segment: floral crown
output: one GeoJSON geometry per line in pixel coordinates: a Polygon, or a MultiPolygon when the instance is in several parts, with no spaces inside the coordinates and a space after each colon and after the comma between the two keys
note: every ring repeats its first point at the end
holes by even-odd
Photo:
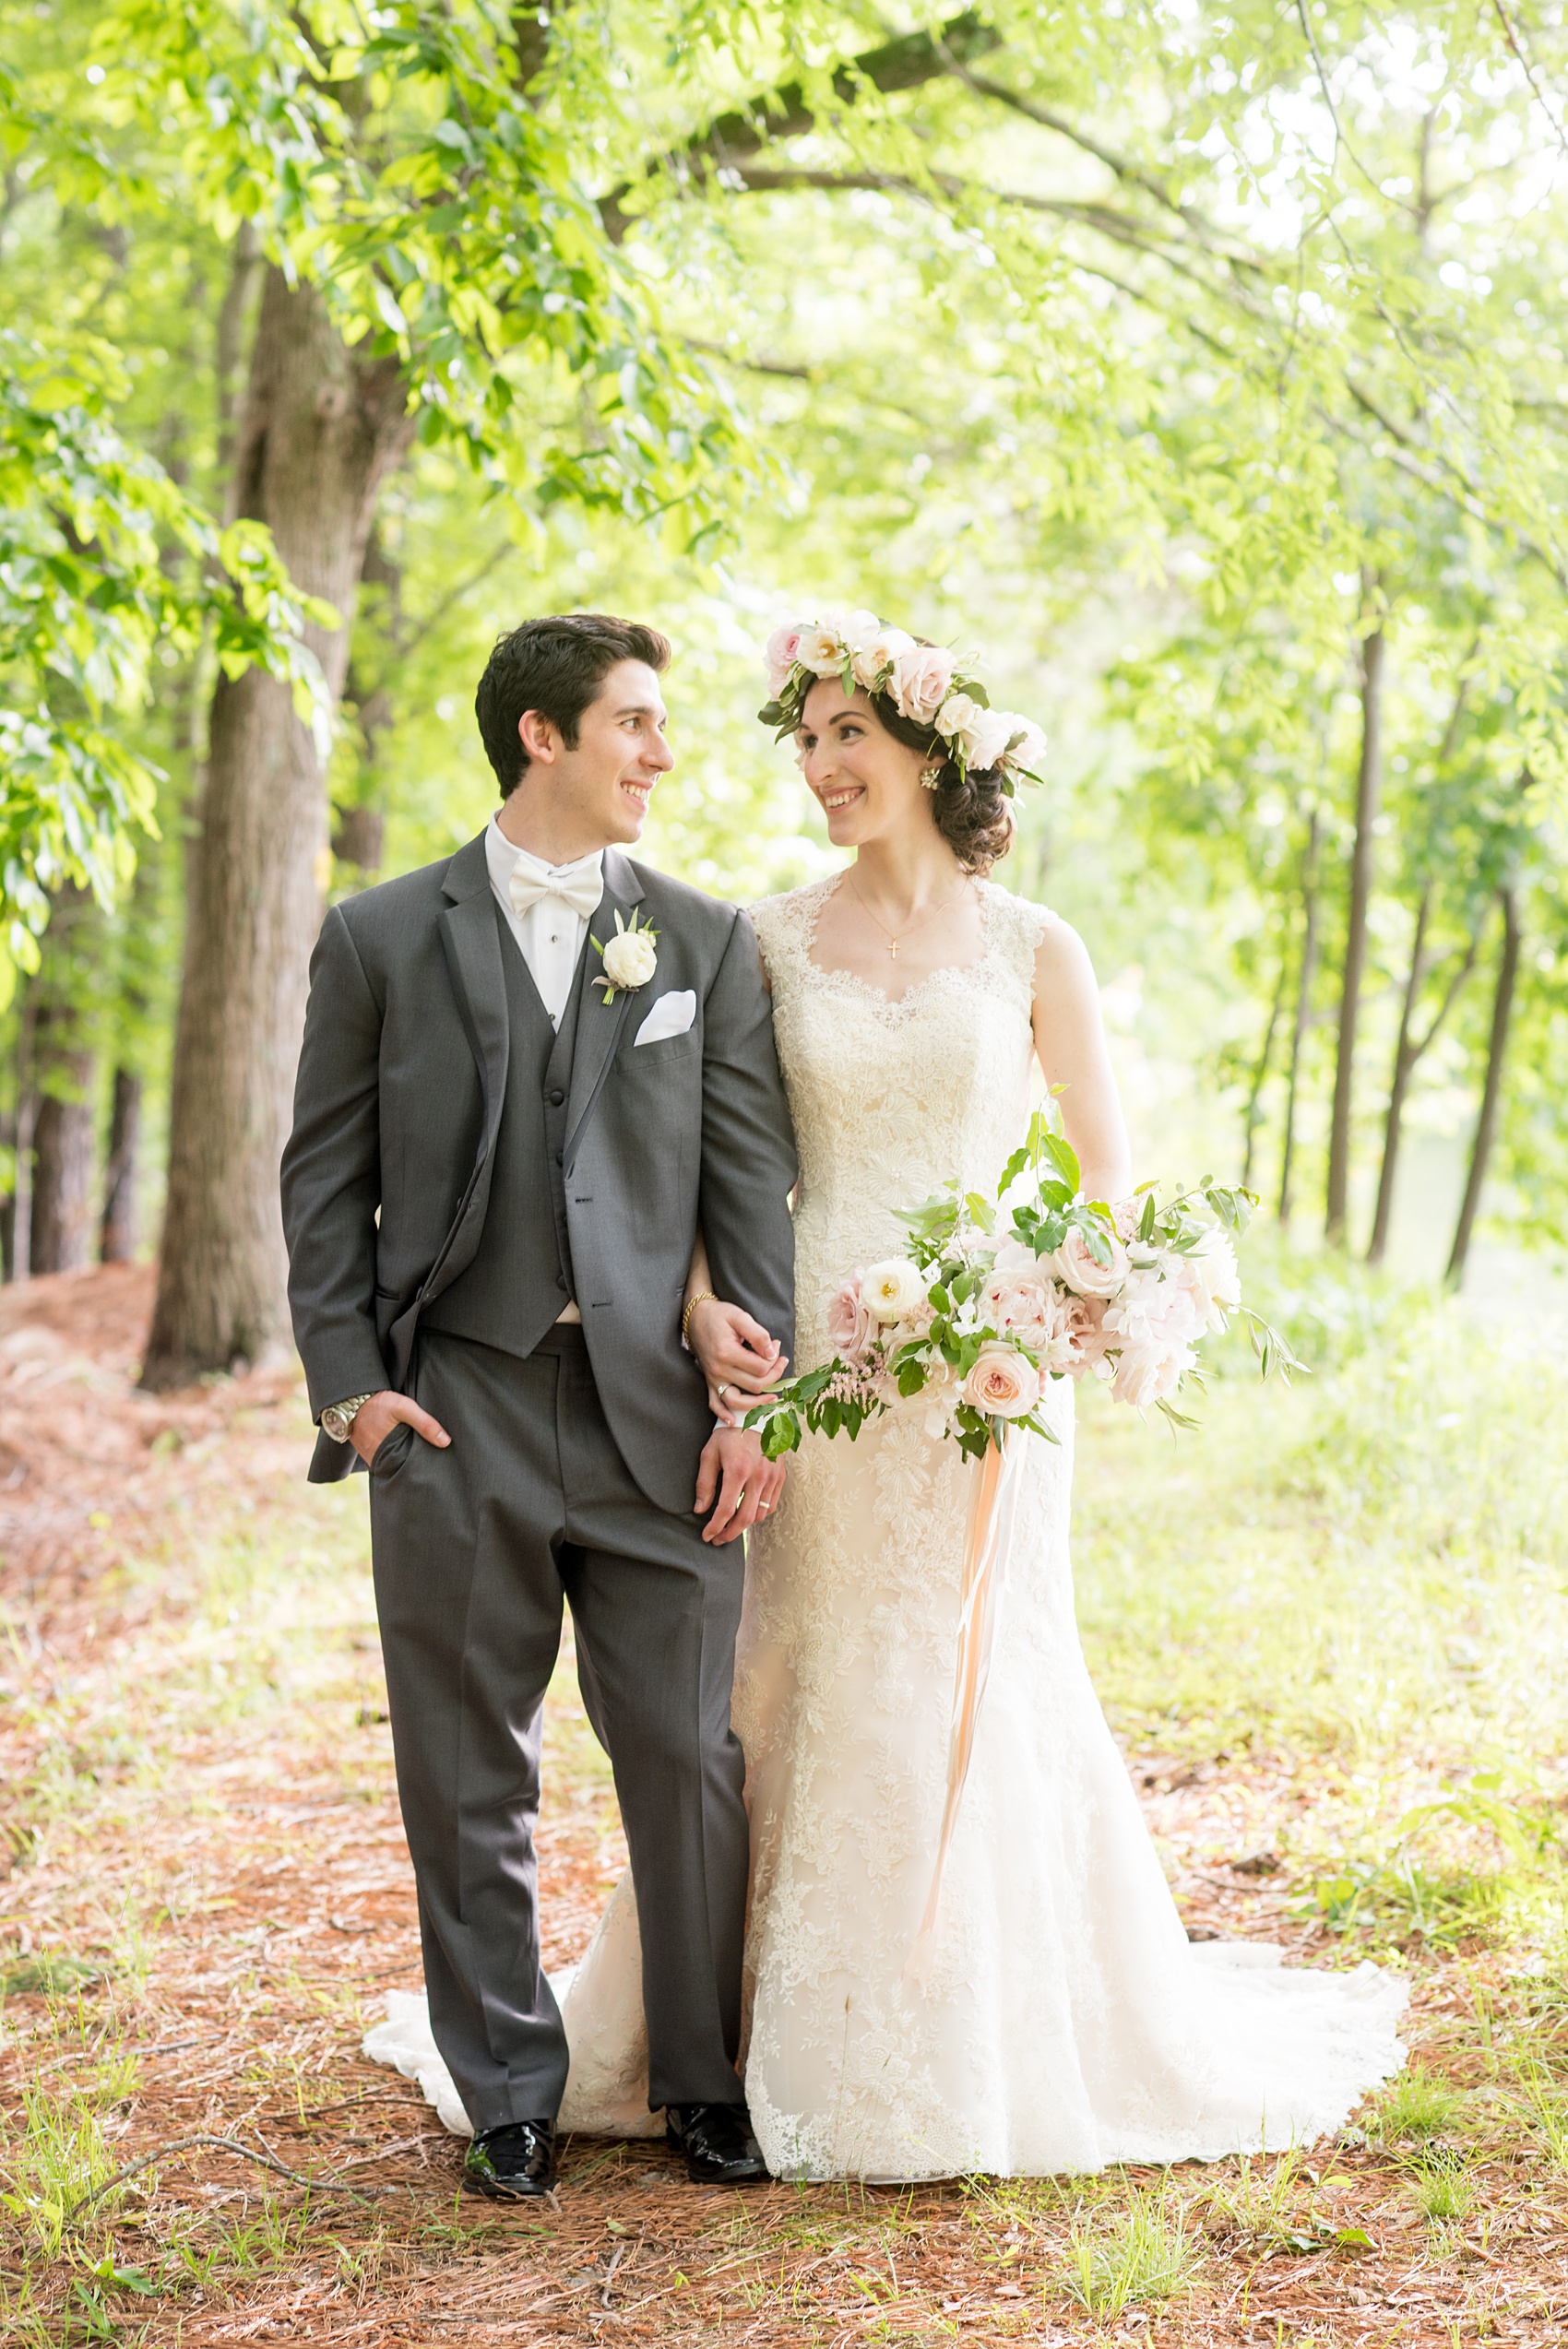
{"type": "Polygon", "coordinates": [[[769,702],[757,715],[782,739],[799,728],[806,696],[818,679],[838,675],[847,694],[861,686],[870,694],[885,694],[902,718],[932,728],[945,754],[963,775],[1000,768],[1003,793],[1012,797],[1017,777],[1041,781],[1036,769],[1047,744],[1040,728],[1016,713],[992,710],[978,678],[959,672],[956,656],[944,647],[921,645],[904,631],[883,623],[867,611],[791,623],[774,630],[765,648],[769,702]]]}

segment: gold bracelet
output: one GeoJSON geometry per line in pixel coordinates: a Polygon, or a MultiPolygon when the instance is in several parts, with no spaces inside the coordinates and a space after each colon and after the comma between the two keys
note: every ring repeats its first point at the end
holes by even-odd
{"type": "Polygon", "coordinates": [[[691,1317],[697,1305],[705,1301],[720,1301],[710,1288],[699,1292],[687,1302],[683,1312],[681,1330],[682,1344],[688,1345],[688,1329],[691,1317]]]}

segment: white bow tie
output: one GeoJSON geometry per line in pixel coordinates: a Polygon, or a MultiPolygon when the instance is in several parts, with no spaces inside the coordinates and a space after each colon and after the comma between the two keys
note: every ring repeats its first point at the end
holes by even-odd
{"type": "Polygon", "coordinates": [[[510,903],[520,919],[547,896],[560,899],[576,916],[584,920],[590,919],[599,907],[603,892],[602,871],[598,860],[570,868],[557,873],[526,870],[520,861],[514,868],[507,884],[510,903]]]}

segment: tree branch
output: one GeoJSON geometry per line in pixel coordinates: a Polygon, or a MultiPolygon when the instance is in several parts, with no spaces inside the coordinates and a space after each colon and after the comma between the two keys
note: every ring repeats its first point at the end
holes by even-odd
{"type": "MultiPolygon", "coordinates": [[[[983,54],[1001,45],[1001,36],[970,9],[949,19],[935,34],[919,33],[894,38],[840,65],[832,76],[832,90],[847,105],[852,105],[866,85],[887,94],[950,76],[952,62],[983,54]]],[[[771,142],[801,135],[815,126],[817,116],[801,82],[793,81],[760,95],[747,109],[728,111],[680,146],[648,161],[643,177],[649,178],[662,171],[703,173],[713,166],[727,167],[755,154],[771,142]]],[[[631,222],[624,204],[637,184],[626,181],[600,199],[600,218],[612,243],[622,242],[631,222]]]]}
{"type": "Polygon", "coordinates": [[[72,2203],[64,2213],[63,2224],[67,2224],[81,2211],[124,2183],[160,2161],[185,2151],[199,2148],[220,2149],[280,2176],[291,2183],[313,2191],[340,2194],[369,2203],[373,2199],[356,2188],[295,2172],[265,2152],[254,2150],[236,2139],[213,2135],[197,2135],[160,2147],[126,2165],[72,2203]]]}

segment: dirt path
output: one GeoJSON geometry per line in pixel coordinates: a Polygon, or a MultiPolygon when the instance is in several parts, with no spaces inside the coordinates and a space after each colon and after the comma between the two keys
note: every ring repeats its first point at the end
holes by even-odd
{"type": "MultiPolygon", "coordinates": [[[[959,2184],[907,2194],[776,2188],[750,2196],[694,2191],[659,2144],[569,2146],[558,2211],[506,2214],[457,2195],[459,2149],[410,2087],[361,2058],[358,2039],[389,1989],[419,1983],[412,1881],[397,1809],[365,1551],[362,1489],[305,1488],[308,1421],[292,1372],[262,1373],[155,1401],[131,1385],[150,1299],[146,1273],[106,1269],[0,1296],[1,1817],[0,2059],[10,2116],[3,2273],[7,2340],[363,2343],[452,2341],[1081,2341],[1102,2333],[1163,2344],[1557,2343],[1568,2336],[1562,2170],[1515,2130],[1459,2130],[1454,2089],[1484,2085],[1477,2010],[1508,2002],[1498,1970],[1476,1956],[1423,1971],[1417,2002],[1438,2099],[1398,2142],[1323,2149],[1311,2162],[994,2188],[959,2184]],[[89,2205],[61,2232],[66,2204],[151,2150],[218,2137],[349,2193],[310,2193],[232,2150],[191,2145],[89,2205]],[[1456,2186],[1448,2220],[1428,2209],[1447,2159],[1456,2186]],[[1120,2258],[1134,2288],[1124,2311],[1105,2282],[1120,2258]],[[1165,2257],[1174,2284],[1151,2288],[1146,2268],[1165,2257]]],[[[1282,1813],[1311,1797],[1293,1762],[1262,1756],[1185,1763],[1149,1754],[1133,1767],[1192,1930],[1279,1938],[1321,1954],[1321,1929],[1296,1917],[1272,1847],[1282,1813]]],[[[624,1857],[605,1768],[564,1678],[552,1701],[540,1865],[548,1962],[579,1952],[624,1857]]]]}

